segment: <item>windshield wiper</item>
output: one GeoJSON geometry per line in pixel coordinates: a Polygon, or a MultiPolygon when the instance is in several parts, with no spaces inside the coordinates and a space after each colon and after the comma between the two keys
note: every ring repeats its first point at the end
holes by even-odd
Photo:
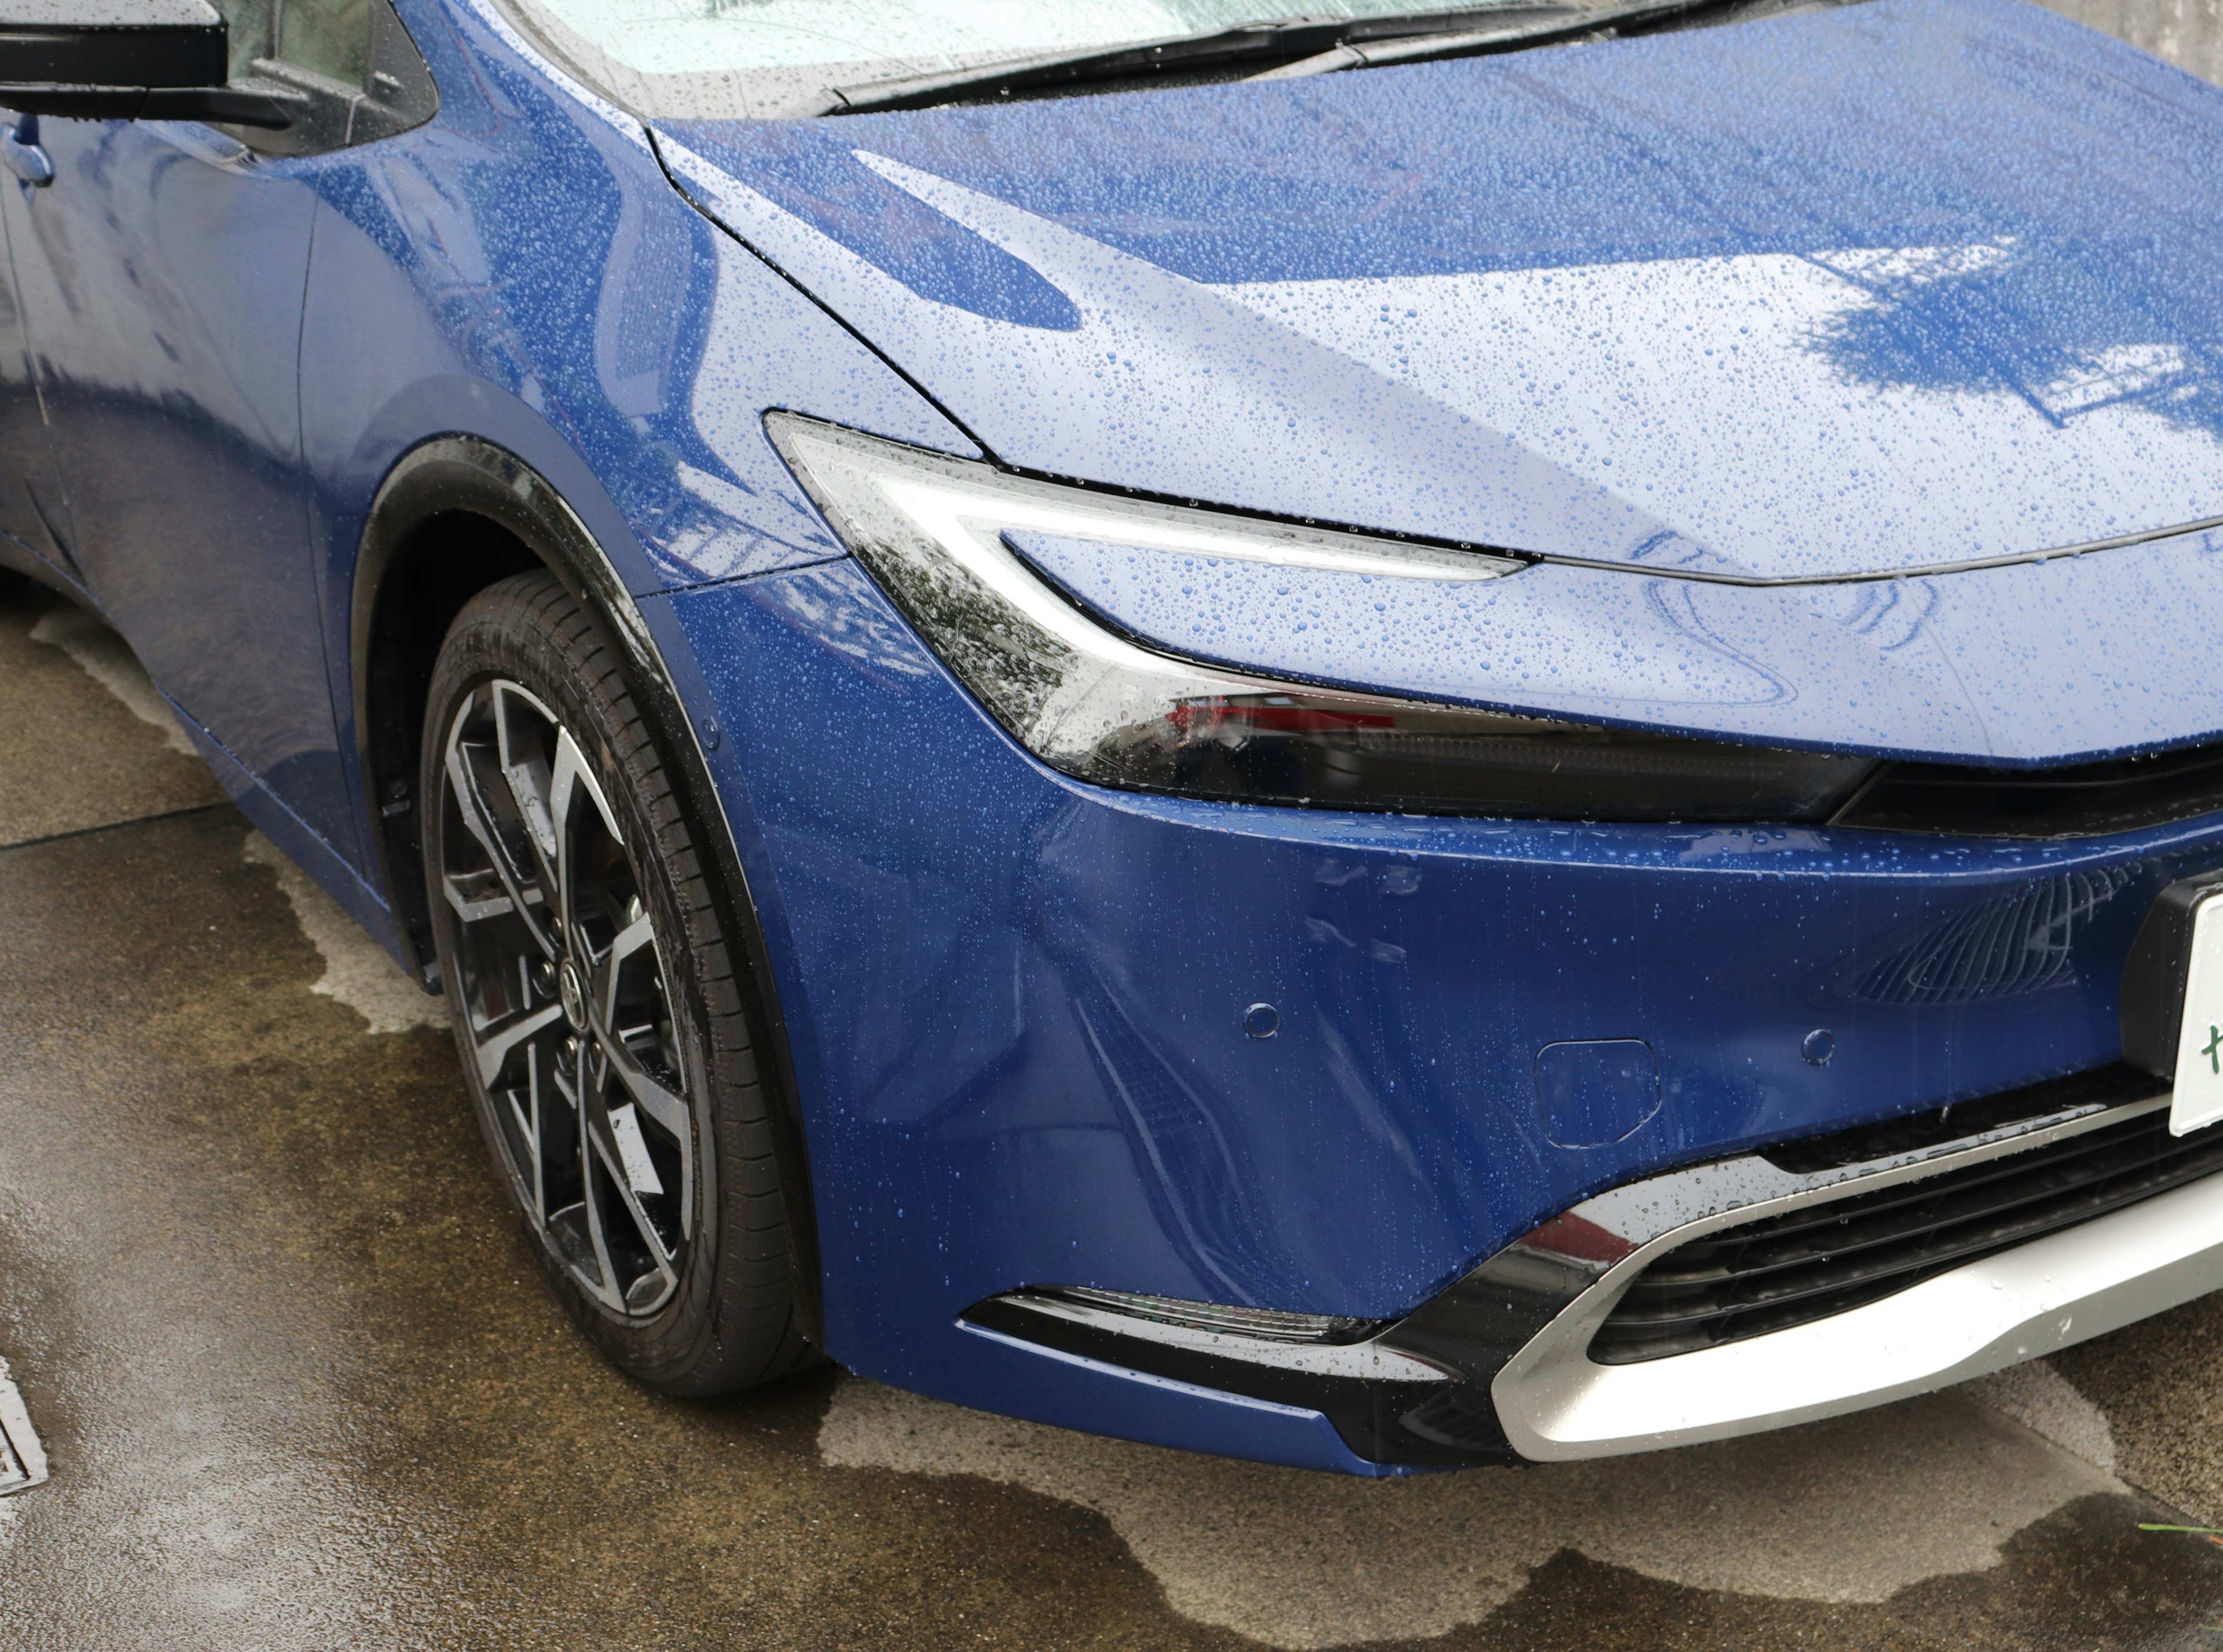
{"type": "MultiPolygon", "coordinates": [[[[1289,67],[1328,54],[1349,42],[1395,41],[1418,43],[1497,37],[1506,32],[1505,17],[1595,18],[1605,15],[1571,0],[1501,0],[1501,3],[1459,10],[1351,18],[1307,16],[1219,28],[1142,42],[1071,48],[952,71],[897,77],[830,89],[824,114],[891,111],[1021,92],[1039,92],[1085,83],[1146,78],[1167,72],[1277,61],[1289,67]]],[[[1727,3],[1729,0],[1657,0],[1661,3],[1727,3]]]]}
{"type": "Polygon", "coordinates": [[[1257,80],[1297,78],[1357,68],[1506,53],[1622,34],[1703,13],[1747,5],[1764,6],[1766,0],[1635,0],[1631,3],[1583,9],[1578,16],[1555,17],[1532,23],[1458,32],[1391,33],[1385,36],[1345,36],[1321,51],[1247,78],[1257,80]]]}

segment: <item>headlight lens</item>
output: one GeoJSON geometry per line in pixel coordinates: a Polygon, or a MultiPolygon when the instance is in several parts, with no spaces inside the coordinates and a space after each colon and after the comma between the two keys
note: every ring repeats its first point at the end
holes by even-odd
{"type": "Polygon", "coordinates": [[[1875,767],[1865,760],[1659,735],[1312,688],[1183,660],[1117,635],[1043,581],[1012,549],[1006,535],[1045,535],[1377,577],[1469,581],[1502,577],[1521,566],[1510,559],[1133,501],[1021,479],[781,412],[767,418],[772,438],[836,531],[951,670],[1013,736],[1042,761],[1077,778],[1104,784],[1259,803],[1516,817],[1630,820],[1824,820],[1875,767]]]}

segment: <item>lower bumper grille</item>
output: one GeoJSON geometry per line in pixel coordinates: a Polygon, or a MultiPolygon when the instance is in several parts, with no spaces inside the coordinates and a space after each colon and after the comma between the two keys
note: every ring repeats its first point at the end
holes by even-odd
{"type": "Polygon", "coordinates": [[[1612,1366],[1658,1359],[1785,1329],[1877,1301],[1968,1262],[2003,1251],[2222,1170],[2223,1127],[2171,1138],[2165,1103],[2133,1119],[1957,1170],[1716,1230],[1664,1254],[1646,1267],[1600,1325],[1588,1348],[1590,1360],[1612,1366]]]}

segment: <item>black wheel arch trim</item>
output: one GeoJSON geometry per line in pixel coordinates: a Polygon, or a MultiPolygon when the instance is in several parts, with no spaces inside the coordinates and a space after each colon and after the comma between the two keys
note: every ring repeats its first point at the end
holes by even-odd
{"type": "Polygon", "coordinates": [[[417,861],[413,796],[389,804],[384,787],[394,779],[414,789],[416,731],[411,730],[406,763],[381,751],[371,676],[380,601],[391,574],[417,533],[441,518],[469,517],[488,520],[513,537],[599,619],[631,664],[633,683],[668,754],[676,759],[690,817],[705,827],[727,933],[737,938],[754,982],[761,1063],[778,1093],[765,1110],[786,1207],[798,1327],[806,1341],[823,1348],[822,1281],[815,1196],[790,1049],[767,946],[724,802],[656,641],[602,547],[559,492],[528,463],[499,444],[468,433],[434,436],[409,449],[388,470],[368,508],[354,568],[350,614],[350,666],[356,751],[370,844],[405,945],[427,990],[438,990],[438,968],[430,940],[428,896],[417,861]]]}

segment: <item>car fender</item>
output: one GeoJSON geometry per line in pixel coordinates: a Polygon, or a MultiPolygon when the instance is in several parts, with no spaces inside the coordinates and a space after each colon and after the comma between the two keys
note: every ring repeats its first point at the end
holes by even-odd
{"type": "Polygon", "coordinates": [[[371,504],[354,564],[349,625],[352,723],[379,874],[412,964],[428,985],[438,981],[423,903],[428,899],[414,861],[418,823],[411,799],[381,803],[391,779],[372,743],[379,726],[370,671],[378,600],[397,557],[420,528],[440,518],[463,514],[497,525],[515,539],[594,614],[626,657],[632,685],[677,770],[683,801],[720,875],[721,920],[760,986],[755,1035],[778,1093],[766,1113],[781,1174],[797,1283],[797,1309],[806,1340],[820,1342],[818,1245],[807,1150],[766,922],[778,923],[778,901],[744,785],[715,783],[699,731],[677,690],[666,650],[679,650],[688,680],[697,675],[684,638],[675,625],[655,635],[604,544],[560,489],[515,452],[482,436],[451,432],[412,446],[391,468],[371,504]]]}

